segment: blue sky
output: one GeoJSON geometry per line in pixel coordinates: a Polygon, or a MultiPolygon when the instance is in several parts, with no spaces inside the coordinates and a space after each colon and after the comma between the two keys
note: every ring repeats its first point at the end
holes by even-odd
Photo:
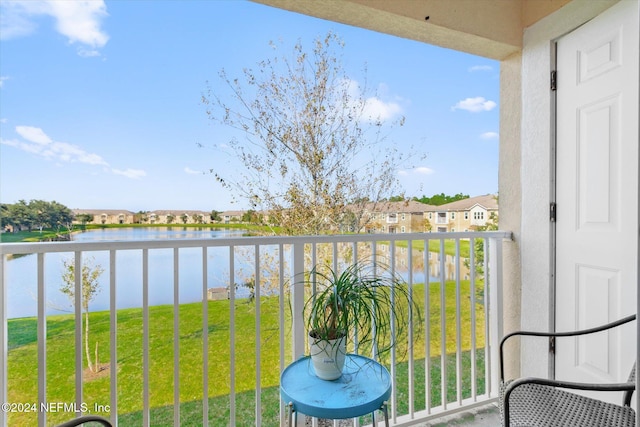
{"type": "Polygon", "coordinates": [[[274,55],[268,41],[280,41],[291,46],[299,40],[305,45],[332,30],[345,41],[344,67],[353,80],[363,82],[363,65],[368,66],[367,81],[379,92],[375,105],[395,119],[400,114],[407,118],[404,127],[394,129],[387,142],[398,147],[411,146],[427,156],[412,168],[397,171],[407,196],[465,193],[472,196],[497,192],[498,146],[499,62],[243,1],[228,0],[210,1],[91,1],[83,2],[30,0],[22,2],[3,1],[0,6],[0,203],[35,199],[54,200],[72,208],[145,210],[170,209],[228,210],[247,207],[231,202],[231,196],[206,172],[212,168],[230,175],[239,164],[212,147],[224,144],[231,132],[208,119],[200,99],[208,83],[219,84],[218,73],[223,67],[230,76],[240,76],[242,69],[274,55]]]}

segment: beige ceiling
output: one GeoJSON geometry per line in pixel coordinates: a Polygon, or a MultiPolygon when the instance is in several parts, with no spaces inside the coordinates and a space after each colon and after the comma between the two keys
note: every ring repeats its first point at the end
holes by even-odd
{"type": "Polygon", "coordinates": [[[254,0],[256,2],[316,17],[359,27],[500,60],[505,58],[521,49],[523,30],[527,27],[570,2],[572,0],[254,0]]]}

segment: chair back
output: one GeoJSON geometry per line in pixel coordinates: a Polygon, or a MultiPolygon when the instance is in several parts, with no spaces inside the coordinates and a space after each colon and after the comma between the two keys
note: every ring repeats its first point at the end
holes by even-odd
{"type": "MultiPolygon", "coordinates": [[[[630,406],[633,393],[636,389],[633,390],[625,391],[623,397],[623,404],[626,406],[630,406]]],[[[636,377],[636,363],[634,363],[629,377],[628,382],[633,383],[635,383],[636,377]]]]}

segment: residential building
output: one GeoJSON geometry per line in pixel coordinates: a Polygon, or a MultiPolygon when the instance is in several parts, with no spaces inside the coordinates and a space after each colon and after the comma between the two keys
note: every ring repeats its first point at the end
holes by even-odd
{"type": "Polygon", "coordinates": [[[228,210],[230,211],[226,211],[219,213],[220,219],[221,217],[221,222],[227,224],[234,222],[242,222],[243,215],[245,214],[245,211],[239,210],[228,210]]]}
{"type": "Polygon", "coordinates": [[[74,223],[79,225],[83,221],[77,217],[83,215],[90,215],[93,219],[89,221],[84,224],[106,225],[113,224],[207,224],[212,222],[209,212],[194,210],[159,210],[147,212],[134,213],[128,210],[98,209],[73,209],[72,211],[75,217],[74,223]]]}
{"type": "Polygon", "coordinates": [[[415,201],[382,202],[375,204],[371,204],[366,207],[365,216],[367,220],[365,227],[366,233],[395,233],[472,231],[486,225],[495,216],[497,222],[498,208],[497,196],[489,194],[465,199],[438,206],[430,205],[415,201]]]}
{"type": "MultiPolygon", "coordinates": [[[[80,215],[88,215],[94,219],[85,223],[87,224],[99,224],[103,225],[112,224],[130,224],[134,223],[134,213],[127,210],[105,209],[72,209],[73,217],[78,217],[80,215]]],[[[82,222],[77,219],[73,222],[77,224],[82,222]]]]}
{"type": "Polygon", "coordinates": [[[435,207],[415,201],[398,201],[396,202],[387,202],[371,203],[365,207],[365,219],[366,217],[365,229],[367,233],[403,233],[422,232],[427,231],[427,224],[425,221],[424,213],[427,209],[435,207]]]}
{"type": "Polygon", "coordinates": [[[209,212],[194,210],[156,210],[146,214],[147,220],[149,224],[206,224],[211,223],[211,215],[209,212]]]}
{"type": "Polygon", "coordinates": [[[434,207],[425,212],[425,217],[431,225],[431,231],[440,232],[472,231],[484,226],[492,220],[492,214],[497,220],[498,210],[498,200],[496,195],[489,194],[465,199],[434,207]]]}

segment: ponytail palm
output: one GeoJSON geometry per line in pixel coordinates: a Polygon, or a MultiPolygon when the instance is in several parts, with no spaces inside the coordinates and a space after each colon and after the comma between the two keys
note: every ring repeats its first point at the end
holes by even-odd
{"type": "Polygon", "coordinates": [[[419,316],[419,310],[414,302],[408,285],[385,265],[369,261],[363,261],[352,264],[339,272],[329,268],[314,268],[310,279],[315,282],[316,290],[305,304],[306,321],[310,336],[317,341],[328,341],[345,336],[352,344],[352,348],[371,349],[378,355],[388,352],[401,339],[406,336],[412,317],[419,316]]]}

